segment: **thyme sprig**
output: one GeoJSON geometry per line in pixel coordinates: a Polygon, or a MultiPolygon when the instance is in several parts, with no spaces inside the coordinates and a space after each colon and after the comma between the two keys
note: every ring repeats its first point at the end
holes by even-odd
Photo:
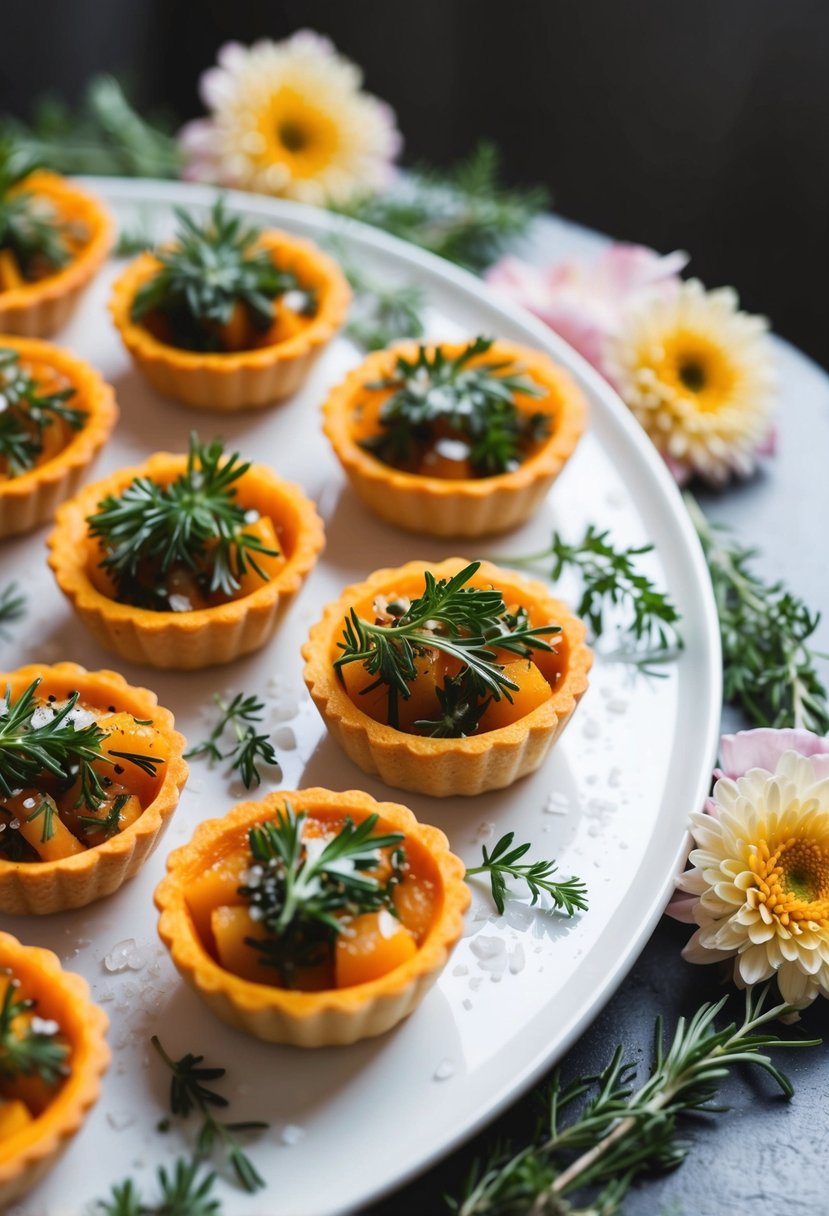
{"type": "Polygon", "coordinates": [[[336,209],[352,217],[373,225],[474,271],[481,272],[499,256],[508,241],[524,234],[534,218],[548,203],[546,192],[541,189],[522,190],[506,189],[500,179],[499,153],[491,143],[481,143],[470,156],[446,172],[423,166],[406,175],[392,191],[368,196],[336,209]]]}
{"type": "Polygon", "coordinates": [[[531,892],[531,904],[535,905],[543,892],[550,896],[554,906],[569,917],[587,909],[587,888],[583,881],[575,877],[555,880],[553,876],[557,871],[557,865],[554,861],[542,860],[531,862],[522,861],[532,846],[529,842],[513,847],[514,832],[509,832],[500,838],[490,852],[482,845],[483,863],[466,869],[465,879],[483,874],[489,875],[492,896],[499,914],[504,915],[508,881],[524,882],[531,892]]]}
{"type": "Polygon", "coordinates": [[[245,787],[249,789],[260,784],[259,762],[279,768],[277,753],[267,735],[256,731],[255,727],[263,721],[265,705],[254,696],[238,693],[228,702],[219,694],[214,694],[214,701],[220,711],[220,716],[209,737],[186,752],[186,758],[206,757],[210,765],[225,760],[232,760],[231,771],[238,772],[245,787]],[[233,743],[229,749],[220,747],[220,742],[228,729],[232,732],[233,743]]]}
{"type": "Polygon", "coordinates": [[[680,1018],[673,1036],[666,1045],[661,1018],[656,1019],[653,1062],[646,1082],[634,1089],[637,1064],[625,1060],[622,1046],[617,1048],[607,1068],[597,1076],[580,1078],[565,1086],[556,1071],[546,1099],[547,1121],[532,1144],[514,1153],[501,1153],[474,1167],[463,1196],[449,1205],[461,1216],[531,1216],[568,1211],[573,1216],[612,1216],[617,1213],[632,1182],[642,1173],[675,1167],[684,1159],[689,1147],[677,1139],[677,1120],[696,1111],[715,1112],[724,1109],[713,1104],[722,1081],[736,1064],[751,1063],[770,1075],[789,1099],[793,1093],[792,1085],[766,1052],[767,1048],[815,1046],[820,1040],[785,1040],[763,1028],[792,1010],[784,1004],[765,1009],[768,987],[758,993],[746,990],[744,1018],[718,1030],[715,1023],[728,998],[702,1005],[690,1019],[680,1018]]]}
{"type": "Polygon", "coordinates": [[[251,568],[264,580],[268,578],[256,558],[277,553],[254,534],[245,531],[249,513],[236,501],[238,480],[250,469],[250,462],[242,461],[238,453],[226,454],[221,439],[203,444],[191,433],[186,470],[166,486],[145,477],[136,477],[118,496],[108,495],[88,519],[90,536],[100,538],[106,555],[101,564],[115,580],[120,598],[134,604],[163,611],[170,609],[169,595],[163,580],[176,565],[190,571],[206,595],[219,591],[228,596],[238,590],[242,576],[251,568]]]}
{"type": "Polygon", "coordinates": [[[576,613],[587,620],[594,635],[599,638],[605,627],[605,613],[611,607],[621,607],[629,614],[626,630],[637,643],[643,643],[652,652],[671,653],[682,649],[683,643],[679,629],[680,613],[664,591],[658,589],[650,578],[637,568],[636,559],[653,551],[652,544],[617,549],[609,538],[609,530],[602,531],[590,523],[580,541],[569,543],[555,530],[549,546],[540,552],[519,556],[508,554],[499,559],[519,568],[540,566],[553,558],[549,576],[555,582],[567,568],[573,570],[581,578],[582,592],[576,613]]]}
{"type": "Polygon", "coordinates": [[[68,1046],[58,1033],[58,1028],[46,1030],[43,1023],[28,1017],[37,1007],[37,1001],[29,998],[18,999],[19,981],[0,974],[0,983],[6,982],[0,1007],[0,1078],[7,1080],[22,1076],[35,1076],[40,1078],[46,1086],[52,1088],[64,1077],[69,1050],[68,1046]]]}
{"type": "Polygon", "coordinates": [[[314,312],[313,296],[304,292],[294,273],[277,268],[268,249],[256,248],[262,230],[244,223],[242,217],[228,212],[224,198],[220,195],[203,224],[181,208],[175,210],[179,225],[172,243],[154,250],[161,269],[139,287],[132,304],[131,313],[133,321],[141,321],[151,314],[162,314],[170,324],[174,344],[191,350],[212,351],[224,349],[219,329],[230,323],[236,304],[241,304],[254,328],[264,333],[274,321],[273,300],[289,291],[302,293],[303,303],[299,311],[314,312]]]}
{"type": "Polygon", "coordinates": [[[374,834],[379,815],[373,814],[356,824],[347,816],[341,829],[327,840],[321,849],[308,850],[304,827],[307,817],[304,812],[296,813],[287,801],[276,816],[249,830],[248,837],[252,863],[240,892],[248,900],[252,915],[272,937],[246,939],[247,943],[261,953],[263,963],[278,968],[283,984],[291,986],[297,969],[325,961],[343,925],[337,914],[356,915],[385,908],[393,912],[392,891],[401,879],[403,834],[397,833],[374,834]],[[371,872],[379,865],[381,849],[392,849],[392,873],[384,882],[371,872]]]}
{"type": "Polygon", "coordinates": [[[36,693],[41,681],[38,677],[16,699],[8,686],[0,700],[0,796],[10,797],[15,790],[33,786],[47,773],[69,785],[79,776],[82,794],[80,801],[91,809],[97,809],[107,796],[95,765],[108,764],[115,766],[119,760],[127,760],[153,777],[161,761],[146,755],[128,752],[103,751],[102,744],[108,733],[94,721],[79,728],[70,716],[79,699],[79,692],[73,692],[51,718],[36,725],[31,720],[37,707],[36,693]]]}
{"type": "Polygon", "coordinates": [[[156,1170],[160,1194],[157,1200],[147,1204],[131,1178],[113,1186],[109,1198],[97,1201],[94,1210],[105,1216],[222,1216],[222,1203],[211,1194],[216,1178],[213,1172],[201,1173],[201,1161],[177,1158],[169,1173],[163,1165],[156,1170]]]}
{"type": "Polygon", "coordinates": [[[22,364],[19,352],[13,349],[0,347],[0,400],[3,404],[0,414],[0,470],[4,467],[7,476],[16,477],[31,470],[43,452],[46,429],[61,421],[74,430],[81,430],[86,420],[85,412],[67,404],[76,394],[72,386],[50,392],[41,392],[38,382],[22,364]]]}
{"type": "Polygon", "coordinates": [[[380,431],[360,443],[384,463],[406,467],[416,462],[433,445],[435,436],[445,432],[468,445],[470,463],[476,476],[492,476],[515,468],[532,445],[549,434],[550,418],[545,412],[525,413],[515,404],[515,396],[544,397],[544,390],[510,361],[475,362],[492,348],[492,340],[478,336],[453,358],[446,357],[441,347],[419,346],[415,359],[398,356],[393,375],[366,388],[394,390],[381,406],[379,417],[380,431]]]}
{"type": "Polygon", "coordinates": [[[196,1160],[191,1164],[194,1175],[200,1161],[211,1156],[217,1144],[223,1147],[226,1157],[243,1189],[251,1193],[265,1186],[265,1182],[239,1144],[236,1134],[264,1130],[270,1125],[261,1121],[223,1122],[215,1117],[214,1109],[225,1109],[229,1104],[225,1097],[209,1087],[207,1083],[219,1080],[225,1076],[225,1068],[203,1066],[204,1057],[188,1052],[178,1060],[173,1060],[164,1049],[157,1035],[151,1037],[152,1046],[172,1073],[170,1088],[170,1110],[175,1117],[186,1118],[195,1112],[202,1116],[202,1122],[196,1137],[196,1160]]]}
{"type": "Polygon", "coordinates": [[[7,638],[9,634],[7,626],[22,619],[25,615],[27,600],[16,582],[11,582],[0,589],[0,638],[7,638]]]}
{"type": "Polygon", "coordinates": [[[810,611],[803,601],[788,590],[781,580],[765,581],[750,566],[758,552],[734,540],[726,530],[709,523],[692,497],[686,494],[685,501],[703,548],[712,582],[717,607],[723,657],[724,699],[743,710],[753,725],[776,728],[793,727],[807,729],[821,735],[829,732],[829,698],[814,661],[820,656],[809,643],[818,626],[821,614],[810,611]]]}
{"type": "Polygon", "coordinates": [[[510,693],[518,688],[497,661],[494,646],[526,659],[534,650],[549,651],[554,648],[543,638],[560,632],[559,625],[529,627],[524,616],[511,628],[502,594],[496,589],[467,586],[482,564],[474,561],[450,578],[437,580],[430,571],[424,571],[424,592],[388,625],[363,620],[353,608],[345,622],[343,640],[337,644],[342,653],[333,663],[338,673],[349,663],[362,662],[369,674],[377,677],[371,689],[385,684],[389,693],[389,725],[397,725],[397,698],[411,696],[410,682],[416,678],[416,655],[433,648],[459,661],[467,675],[469,689],[477,698],[511,699],[510,693]]]}
{"type": "Polygon", "coordinates": [[[39,157],[22,148],[11,138],[0,138],[0,250],[7,250],[12,254],[23,279],[35,278],[38,273],[55,271],[67,263],[70,257],[66,224],[61,221],[54,207],[47,199],[38,197],[24,187],[26,180],[42,163],[39,157]]]}

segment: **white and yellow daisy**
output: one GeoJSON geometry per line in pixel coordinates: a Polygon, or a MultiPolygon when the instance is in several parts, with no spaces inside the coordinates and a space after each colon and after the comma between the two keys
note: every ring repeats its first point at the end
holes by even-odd
{"type": "Polygon", "coordinates": [[[362,76],[357,66],[338,54],[330,41],[306,29],[281,42],[262,40],[249,47],[229,42],[218,52],[217,65],[203,74],[199,90],[211,116],[187,125],[179,137],[188,160],[184,176],[317,204],[341,203],[385,185],[401,142],[392,110],[383,102],[361,90],[362,76]]]}
{"type": "Polygon", "coordinates": [[[780,757],[774,773],[755,768],[735,781],[724,777],[715,784],[710,814],[694,814],[692,832],[698,847],[689,856],[693,867],[679,878],[679,888],[697,898],[688,911],[699,927],[683,951],[684,957],[695,964],[734,958],[734,979],[743,987],[776,977],[783,1000],[800,1009],[820,995],[829,998],[829,780],[812,759],[789,750],[780,757]]]}
{"type": "Polygon", "coordinates": [[[650,296],[634,304],[623,318],[617,332],[608,339],[604,362],[607,375],[681,482],[695,475],[715,484],[724,484],[732,474],[747,476],[755,469],[758,455],[767,449],[772,436],[771,410],[774,385],[772,358],[765,319],[739,311],[737,295],[730,287],[707,292],[699,281],[694,280],[681,284],[672,296],[650,296]]]}

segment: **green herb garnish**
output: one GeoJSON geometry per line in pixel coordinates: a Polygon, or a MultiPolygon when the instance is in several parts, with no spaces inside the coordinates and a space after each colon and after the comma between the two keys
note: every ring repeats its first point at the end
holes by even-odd
{"type": "Polygon", "coordinates": [[[37,678],[15,699],[8,687],[0,700],[0,796],[11,797],[15,790],[34,787],[48,774],[68,787],[79,777],[85,806],[96,810],[106,798],[102,781],[93,765],[108,764],[115,766],[120,759],[129,761],[153,777],[161,761],[145,755],[121,752],[105,753],[101,746],[108,734],[94,721],[80,728],[69,718],[80,697],[74,691],[52,717],[38,725],[33,725],[32,716],[39,707],[35,694],[41,681],[37,678]]]}
{"type": "Polygon", "coordinates": [[[0,400],[3,404],[0,414],[0,474],[15,477],[31,470],[43,451],[45,430],[59,422],[65,423],[73,430],[81,430],[86,419],[86,413],[67,404],[76,394],[74,388],[70,387],[48,393],[41,393],[37,382],[21,363],[19,352],[13,349],[0,347],[0,400]]]}
{"type": "Polygon", "coordinates": [[[24,617],[26,608],[26,598],[14,581],[3,587],[0,591],[0,637],[5,638],[9,636],[6,626],[20,620],[24,617]]]}
{"type": "Polygon", "coordinates": [[[331,242],[332,250],[354,293],[354,298],[349,313],[346,332],[351,339],[365,350],[383,349],[396,341],[409,338],[420,338],[424,332],[423,316],[426,306],[425,295],[420,285],[403,282],[390,285],[371,275],[353,261],[344,242],[336,239],[331,242]]]}
{"type": "Polygon", "coordinates": [[[702,545],[711,577],[717,607],[723,656],[724,699],[743,710],[753,725],[774,728],[798,727],[823,735],[829,732],[829,698],[814,661],[820,654],[808,644],[820,621],[820,613],[810,611],[802,600],[790,592],[780,580],[765,581],[749,566],[758,552],[730,538],[725,530],[709,523],[694,500],[687,494],[685,500],[702,545]]]}
{"type": "Polygon", "coordinates": [[[30,999],[17,999],[19,984],[16,978],[0,977],[7,982],[0,1007],[0,1078],[8,1080],[21,1076],[38,1076],[48,1087],[55,1087],[65,1074],[65,1065],[70,1049],[59,1036],[59,1029],[54,1022],[27,1017],[37,1009],[37,1001],[30,999]]]}
{"type": "Polygon", "coordinates": [[[370,389],[392,389],[392,394],[382,404],[379,415],[380,432],[362,441],[360,445],[387,464],[426,473],[423,463],[435,449],[436,443],[450,439],[461,445],[474,476],[493,476],[516,468],[536,444],[550,433],[551,417],[545,413],[525,413],[515,404],[516,395],[540,398],[546,393],[511,361],[475,363],[492,348],[492,340],[478,337],[453,358],[447,358],[440,347],[419,346],[416,359],[410,360],[398,355],[393,376],[365,386],[370,389]]]}
{"type": "Polygon", "coordinates": [[[114,578],[120,600],[160,611],[171,611],[170,596],[165,579],[176,567],[192,573],[201,591],[207,596],[218,591],[229,597],[239,589],[241,579],[250,568],[266,582],[268,576],[257,561],[257,556],[276,556],[276,550],[267,547],[259,537],[244,530],[250,521],[248,512],[237,501],[237,483],[250,468],[250,462],[242,462],[238,453],[226,454],[220,439],[205,445],[192,433],[186,471],[166,486],[145,477],[137,477],[117,496],[110,495],[98,504],[98,509],[88,520],[90,535],[101,539],[105,554],[101,564],[114,578]]]}
{"type": "Polygon", "coordinates": [[[244,224],[241,217],[228,213],[223,197],[215,202],[207,221],[201,225],[183,209],[176,209],[179,226],[172,245],[154,251],[161,268],[136,291],[131,310],[132,321],[143,321],[151,315],[161,315],[169,322],[173,344],[190,350],[209,351],[225,350],[220,329],[230,323],[236,304],[242,305],[253,328],[263,333],[274,321],[273,301],[288,292],[302,293],[298,311],[312,313],[315,307],[311,293],[304,291],[293,273],[278,269],[269,250],[255,248],[262,230],[244,224]]]}
{"type": "Polygon", "coordinates": [[[525,882],[531,894],[531,904],[536,905],[542,892],[549,895],[555,907],[571,917],[579,910],[587,910],[586,885],[578,877],[558,881],[552,877],[558,870],[555,862],[543,860],[532,862],[522,862],[531,847],[530,842],[513,847],[514,833],[510,832],[501,837],[490,852],[482,845],[483,864],[466,869],[466,878],[485,873],[490,878],[492,896],[499,913],[504,914],[508,880],[525,882]]]}
{"type": "Polygon", "coordinates": [[[185,753],[185,758],[207,757],[210,765],[223,760],[232,760],[231,771],[237,771],[245,787],[249,789],[261,783],[258,762],[278,767],[278,757],[267,735],[256,732],[255,726],[262,722],[265,705],[253,695],[237,693],[228,704],[219,694],[214,694],[214,700],[222,714],[208,739],[194,746],[185,753]],[[229,750],[220,747],[221,738],[229,728],[232,732],[234,741],[229,750]]]}
{"type": "Polygon", "coordinates": [[[157,1036],[153,1035],[150,1042],[172,1073],[170,1089],[170,1110],[175,1117],[186,1118],[193,1113],[201,1114],[203,1121],[196,1137],[196,1160],[193,1164],[194,1170],[199,1160],[210,1157],[217,1142],[223,1146],[228,1160],[241,1186],[250,1193],[265,1186],[265,1182],[239,1144],[235,1134],[268,1129],[268,1124],[260,1121],[223,1122],[214,1117],[213,1108],[227,1108],[228,1100],[204,1083],[223,1079],[226,1069],[218,1067],[202,1067],[204,1056],[187,1053],[176,1062],[167,1054],[157,1036]]]}
{"type": "Polygon", "coordinates": [[[550,651],[554,648],[543,637],[561,632],[559,626],[552,625],[530,628],[525,613],[518,619],[509,615],[500,590],[467,586],[482,563],[474,561],[449,579],[436,580],[430,571],[424,571],[424,592],[387,626],[362,619],[353,609],[345,623],[343,639],[337,646],[343,653],[333,662],[338,674],[345,665],[359,661],[376,680],[365,692],[385,684],[388,691],[388,723],[395,728],[398,723],[398,698],[409,699],[411,682],[417,678],[416,657],[435,649],[459,661],[465,682],[463,693],[471,699],[511,699],[510,693],[519,689],[496,660],[495,647],[526,659],[535,651],[550,651]]]}
{"type": "Polygon", "coordinates": [[[177,1158],[169,1173],[165,1167],[158,1167],[157,1176],[160,1193],[158,1201],[148,1205],[131,1178],[112,1187],[110,1197],[96,1202],[94,1210],[105,1216],[221,1216],[222,1208],[221,1201],[210,1196],[216,1179],[212,1172],[201,1174],[201,1163],[198,1159],[190,1160],[177,1158]]]}
{"type": "Polygon", "coordinates": [[[69,261],[71,254],[67,237],[68,229],[49,200],[35,195],[25,189],[25,180],[42,165],[40,160],[19,147],[14,141],[7,138],[0,140],[0,251],[7,251],[12,255],[23,280],[30,280],[58,270],[69,261]]]}
{"type": "Polygon", "coordinates": [[[343,925],[337,914],[353,916],[385,908],[393,913],[392,892],[401,879],[403,834],[373,835],[379,817],[375,812],[356,825],[348,816],[339,832],[325,842],[323,849],[309,853],[302,829],[307,817],[303,811],[296,814],[287,802],[274,820],[268,820],[248,832],[251,863],[246,882],[239,890],[250,905],[251,915],[272,937],[246,939],[247,944],[261,952],[263,963],[277,968],[284,986],[293,985],[297,969],[325,962],[343,925]],[[392,848],[392,874],[384,883],[371,873],[380,862],[380,849],[392,848]]]}

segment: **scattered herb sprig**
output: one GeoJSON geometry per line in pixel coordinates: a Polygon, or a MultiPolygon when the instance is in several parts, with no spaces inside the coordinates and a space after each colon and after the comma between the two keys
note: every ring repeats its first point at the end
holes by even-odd
{"type": "Polygon", "coordinates": [[[158,1167],[157,1176],[160,1195],[157,1201],[147,1204],[131,1178],[112,1187],[109,1198],[97,1201],[93,1210],[104,1216],[222,1216],[222,1203],[211,1194],[216,1178],[213,1172],[202,1173],[201,1161],[177,1158],[169,1173],[165,1167],[158,1167]]]}
{"type": "Polygon", "coordinates": [[[552,625],[531,628],[521,620],[513,630],[505,625],[506,607],[498,589],[467,586],[482,563],[472,562],[450,578],[437,580],[429,570],[424,572],[425,589],[389,626],[363,620],[353,608],[345,623],[343,640],[337,644],[342,653],[333,664],[338,673],[348,663],[361,662],[376,681],[371,687],[386,686],[389,694],[389,725],[397,725],[397,698],[411,696],[410,684],[416,677],[416,654],[432,647],[458,660],[468,674],[469,688],[478,698],[511,699],[510,693],[518,687],[495,660],[494,645],[519,657],[529,657],[533,650],[552,650],[544,636],[559,633],[561,627],[552,625]]]}
{"type": "Polygon", "coordinates": [[[239,1144],[237,1134],[265,1130],[269,1125],[263,1121],[223,1122],[216,1118],[214,1110],[228,1107],[228,1099],[207,1085],[224,1077],[225,1068],[203,1066],[203,1056],[188,1052],[178,1060],[173,1060],[164,1049],[157,1035],[151,1037],[152,1046],[172,1073],[170,1088],[170,1110],[175,1117],[186,1118],[195,1112],[203,1118],[196,1139],[196,1158],[192,1165],[194,1176],[198,1162],[211,1156],[216,1146],[221,1145],[240,1185],[250,1193],[265,1186],[265,1182],[239,1144]]]}
{"type": "Polygon", "coordinates": [[[206,595],[218,591],[229,596],[239,588],[240,580],[250,567],[264,580],[268,579],[256,557],[276,554],[256,534],[244,531],[249,516],[236,499],[236,484],[251,466],[236,453],[227,455],[220,439],[203,445],[193,432],[185,471],[166,486],[145,477],[137,477],[117,496],[110,495],[98,504],[98,510],[88,518],[90,536],[100,538],[106,555],[100,563],[114,578],[120,598],[139,606],[169,611],[169,596],[163,580],[175,565],[192,572],[206,595]],[[148,566],[155,578],[147,578],[148,566]]]}
{"type": "Polygon", "coordinates": [[[7,250],[12,254],[23,279],[35,278],[38,272],[52,272],[66,264],[70,256],[66,225],[62,223],[49,199],[38,197],[25,188],[26,179],[42,165],[42,159],[30,150],[22,147],[12,139],[0,137],[0,250],[7,250]]]}
{"type": "Polygon", "coordinates": [[[0,637],[5,638],[9,636],[7,626],[21,620],[25,615],[27,601],[16,582],[11,582],[3,587],[0,591],[0,637]]]}
{"type": "Polygon", "coordinates": [[[823,735],[829,732],[829,701],[826,688],[814,663],[819,654],[809,643],[820,621],[820,614],[812,611],[779,580],[765,581],[750,567],[757,550],[743,546],[723,529],[709,523],[692,497],[686,494],[685,501],[703,547],[712,582],[717,607],[723,657],[724,699],[743,710],[753,725],[777,728],[798,727],[823,735]]]}
{"type": "Polygon", "coordinates": [[[97,809],[107,796],[94,765],[104,763],[115,765],[122,758],[154,777],[160,761],[149,756],[130,752],[103,751],[101,744],[108,734],[95,721],[79,728],[69,717],[80,697],[75,691],[50,719],[38,725],[32,725],[32,716],[37,706],[36,694],[41,679],[35,679],[16,699],[8,687],[0,698],[0,796],[10,797],[15,790],[37,785],[45,772],[69,784],[79,775],[83,802],[89,809],[97,809]]]}
{"type": "Polygon", "coordinates": [[[674,1167],[683,1161],[689,1146],[677,1139],[677,1120],[696,1111],[713,1112],[724,1109],[713,1105],[723,1078],[739,1063],[753,1064],[770,1075],[789,1099],[793,1094],[792,1085],[766,1052],[766,1048],[816,1046],[820,1040],[785,1040],[763,1029],[772,1021],[792,1011],[785,1004],[765,1009],[768,987],[759,993],[747,989],[744,1018],[717,1030],[715,1023],[728,998],[703,1006],[688,1020],[681,1018],[666,1048],[661,1019],[656,1019],[653,1060],[649,1077],[640,1087],[634,1088],[637,1064],[625,1060],[621,1045],[600,1076],[580,1078],[564,1086],[557,1070],[546,1098],[547,1120],[533,1143],[514,1153],[500,1151],[474,1168],[462,1197],[449,1204],[461,1216],[538,1216],[542,1213],[572,1212],[574,1216],[615,1216],[633,1182],[640,1174],[674,1167]]]}
{"type": "Polygon", "coordinates": [[[557,872],[557,864],[553,861],[542,860],[531,862],[522,861],[532,846],[529,842],[513,847],[514,832],[509,832],[500,838],[490,852],[482,845],[483,861],[481,865],[467,868],[465,878],[486,874],[490,878],[492,896],[499,913],[503,915],[509,880],[526,883],[531,895],[531,904],[535,905],[543,892],[549,895],[555,907],[571,918],[578,911],[584,911],[588,908],[586,886],[580,878],[556,879],[552,876],[557,872]]]}
{"type": "Polygon", "coordinates": [[[26,1017],[37,1009],[37,1001],[27,998],[18,999],[19,983],[13,978],[0,975],[0,981],[5,982],[5,989],[0,1007],[0,1078],[9,1080],[22,1076],[38,1076],[47,1087],[54,1087],[64,1076],[69,1047],[59,1035],[57,1027],[47,1033],[42,1024],[26,1017]]]}
{"type": "Polygon", "coordinates": [[[238,772],[245,787],[249,789],[259,785],[261,781],[259,763],[280,767],[277,754],[267,735],[256,731],[255,727],[263,721],[265,705],[253,695],[238,693],[227,703],[220,694],[215,694],[214,701],[220,711],[220,717],[208,738],[190,749],[186,754],[186,758],[206,757],[211,765],[224,760],[232,760],[231,771],[238,772]],[[232,732],[233,742],[229,749],[220,746],[222,738],[228,729],[232,732]]]}
{"type": "Polygon", "coordinates": [[[492,476],[514,469],[535,443],[549,434],[550,416],[543,412],[526,413],[516,406],[515,396],[544,397],[544,390],[511,361],[476,362],[490,351],[493,340],[478,336],[453,357],[447,357],[442,348],[420,345],[415,359],[398,356],[392,376],[365,387],[394,390],[381,407],[379,415],[380,431],[362,441],[362,446],[387,464],[408,467],[432,447],[435,435],[446,432],[468,445],[470,464],[476,476],[492,476]]]}
{"type": "Polygon", "coordinates": [[[38,382],[21,363],[19,352],[13,349],[0,347],[0,395],[4,403],[0,415],[0,465],[10,477],[19,476],[31,470],[43,451],[46,429],[62,421],[73,430],[82,429],[87,417],[85,412],[68,404],[76,395],[74,388],[70,387],[49,392],[41,392],[38,382]]]}
{"type": "Polygon", "coordinates": [[[508,554],[499,559],[518,567],[536,567],[553,559],[549,577],[555,582],[566,568],[575,571],[581,579],[582,595],[575,612],[587,620],[594,635],[599,638],[605,627],[605,613],[609,607],[622,607],[629,615],[627,631],[637,643],[644,643],[650,650],[667,654],[681,650],[683,643],[679,630],[680,614],[665,592],[658,589],[649,577],[637,569],[636,559],[651,552],[653,544],[617,549],[610,540],[608,530],[601,531],[589,523],[581,540],[570,544],[555,530],[547,548],[539,552],[518,557],[508,554]]]}
{"type": "Polygon", "coordinates": [[[248,835],[252,864],[245,884],[239,890],[249,903],[252,915],[273,937],[246,939],[247,944],[260,951],[263,963],[278,968],[283,984],[291,987],[297,968],[323,963],[343,926],[336,913],[356,915],[385,908],[393,912],[392,891],[401,879],[399,847],[405,838],[399,833],[374,834],[379,816],[373,813],[356,825],[348,816],[339,832],[330,838],[320,852],[312,854],[305,849],[303,827],[307,817],[304,812],[295,813],[287,801],[277,817],[251,829],[248,835]],[[392,873],[384,882],[370,872],[377,867],[381,849],[392,848],[392,873]]]}

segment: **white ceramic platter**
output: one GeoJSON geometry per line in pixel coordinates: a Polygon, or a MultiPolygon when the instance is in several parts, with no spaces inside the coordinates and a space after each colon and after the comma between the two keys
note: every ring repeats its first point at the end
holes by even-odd
{"type": "MultiPolygon", "coordinates": [[[[484,888],[475,891],[466,932],[440,982],[408,1021],[383,1038],[348,1048],[307,1052],[264,1045],[217,1022],[178,978],[156,936],[152,895],[170,849],[189,839],[198,821],[225,812],[245,791],[197,761],[175,818],[159,851],[130,884],[108,900],[70,915],[2,921],[27,943],[49,946],[87,979],[109,1015],[114,1058],[101,1100],[58,1168],[14,1210],[17,1216],[74,1216],[129,1173],[150,1193],[156,1168],[184,1150],[186,1132],[154,1130],[166,1103],[168,1077],[147,1044],[154,1031],[176,1057],[191,1049],[226,1067],[232,1117],[270,1122],[248,1150],[269,1186],[254,1197],[223,1183],[220,1190],[227,1216],[326,1216],[354,1210],[418,1171],[483,1124],[559,1057],[610,996],[651,933],[683,854],[685,819],[706,793],[720,713],[720,670],[715,611],[704,562],[676,489],[642,433],[608,387],[556,335],[460,270],[373,230],[295,205],[239,195],[230,200],[251,219],[326,241],[336,230],[354,261],[381,280],[421,284],[429,300],[428,337],[450,339],[485,333],[543,348],[573,372],[591,401],[591,427],[538,517],[521,531],[483,546],[449,544],[396,531],[367,514],[346,485],[320,428],[320,406],[328,391],[361,356],[345,337],[326,351],[300,396],[277,408],[225,417],[187,410],[157,396],[133,369],[105,310],[115,263],[106,267],[59,340],[99,368],[116,389],[122,418],[94,476],[139,462],[156,449],[183,451],[194,425],[204,438],[220,433],[237,449],[301,483],[318,504],[327,528],[327,550],[265,650],[229,667],[198,673],[163,673],[120,664],[90,639],[65,604],[44,564],[44,532],[2,545],[0,578],[17,578],[29,596],[30,611],[11,642],[0,643],[0,670],[36,660],[73,659],[90,668],[117,666],[131,682],[150,685],[193,742],[206,734],[205,708],[217,689],[260,693],[283,767],[282,787],[364,788],[377,797],[398,797],[448,834],[454,850],[472,864],[485,843],[510,830],[589,884],[590,911],[570,923],[517,899],[497,918],[484,888]],[[659,680],[641,675],[630,664],[598,657],[587,695],[557,749],[540,771],[508,790],[472,800],[401,796],[359,772],[327,737],[303,686],[299,648],[322,606],[371,570],[418,557],[438,560],[464,548],[467,555],[527,553],[543,547],[554,526],[575,540],[591,520],[623,543],[655,543],[647,567],[681,607],[686,650],[659,680]]],[[[174,204],[202,210],[214,193],[191,185],[99,180],[89,184],[111,204],[122,227],[147,226],[156,238],[170,233],[174,204]]],[[[576,586],[564,581],[559,593],[573,601],[576,586]]]]}

